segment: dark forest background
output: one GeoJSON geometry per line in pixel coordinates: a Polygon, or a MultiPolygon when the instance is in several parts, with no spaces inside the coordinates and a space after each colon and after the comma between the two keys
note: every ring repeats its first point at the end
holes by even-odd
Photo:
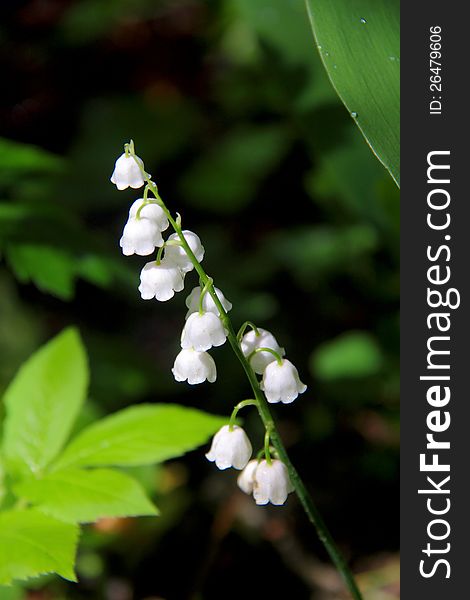
{"type": "MultiPolygon", "coordinates": [[[[184,227],[197,232],[206,247],[205,268],[234,305],[232,316],[236,326],[248,319],[274,332],[310,389],[292,405],[273,407],[288,449],[338,542],[372,600],[398,598],[398,293],[399,191],[371,151],[329,83],[319,59],[302,0],[27,0],[0,4],[0,69],[3,84],[0,99],[0,390],[4,389],[21,363],[43,342],[71,323],[79,327],[89,351],[92,374],[91,399],[80,426],[117,409],[139,402],[176,402],[227,415],[235,403],[247,397],[247,384],[228,346],[213,352],[219,371],[217,383],[191,387],[174,382],[171,372],[185,312],[184,299],[197,280],[188,275],[184,292],[168,303],[142,302],[136,287],[145,258],[121,256],[118,241],[136,191],[118,192],[108,180],[124,142],[132,138],[169,207],[181,213],[184,227]]],[[[48,577],[31,583],[28,591],[0,589],[0,598],[146,600],[223,599],[261,597],[327,600],[344,598],[338,579],[295,497],[283,508],[259,508],[236,488],[236,472],[220,472],[198,451],[159,467],[140,469],[138,475],[163,512],[160,518],[104,520],[85,529],[78,558],[79,585],[48,577]]],[[[246,428],[259,445],[261,432],[256,416],[247,412],[246,428]]]]}

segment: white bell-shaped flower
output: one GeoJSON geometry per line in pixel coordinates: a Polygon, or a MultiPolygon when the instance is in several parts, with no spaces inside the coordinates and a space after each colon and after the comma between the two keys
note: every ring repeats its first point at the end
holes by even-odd
{"type": "Polygon", "coordinates": [[[162,246],[164,242],[160,230],[155,223],[148,219],[142,219],[130,218],[124,227],[123,234],[120,240],[120,246],[124,255],[129,256],[135,254],[142,256],[147,256],[153,253],[156,247],[162,246]]]}
{"type": "MultiPolygon", "coordinates": [[[[182,246],[169,244],[165,249],[165,256],[180,267],[183,273],[191,271],[194,267],[186,252],[182,246]]],[[[203,261],[204,253],[204,248],[199,237],[194,233],[188,230],[184,230],[183,233],[186,241],[199,262],[203,261]]],[[[180,239],[178,234],[175,233],[169,236],[168,241],[172,240],[179,241],[180,239]]]]}
{"type": "Polygon", "coordinates": [[[222,470],[232,467],[241,470],[247,465],[252,453],[252,446],[244,430],[236,425],[231,426],[227,425],[221,428],[215,435],[210,449],[206,456],[209,461],[215,462],[217,467],[222,470]]]}
{"type": "Polygon", "coordinates": [[[138,157],[127,156],[124,152],[116,161],[113,173],[110,179],[112,183],[116,185],[119,190],[123,190],[129,187],[136,189],[141,187],[144,185],[145,181],[139,165],[144,168],[143,161],[138,157]]]}
{"type": "Polygon", "coordinates": [[[254,459],[250,460],[246,466],[240,474],[237,479],[237,483],[240,489],[247,494],[252,494],[254,486],[254,481],[255,473],[259,463],[258,459],[254,459]]]}
{"type": "MultiPolygon", "coordinates": [[[[199,311],[200,305],[201,287],[198,286],[194,288],[186,299],[186,306],[188,307],[188,311],[186,315],[186,319],[193,313],[199,311]]],[[[202,308],[204,311],[213,313],[218,316],[220,316],[219,311],[211,295],[207,292],[203,295],[202,308]]],[[[226,312],[231,311],[232,305],[225,297],[221,290],[215,287],[214,288],[215,292],[226,312]]]]}
{"type": "Polygon", "coordinates": [[[293,491],[294,489],[290,481],[287,469],[285,465],[281,460],[273,459],[270,465],[266,460],[262,460],[257,466],[253,478],[253,495],[257,505],[264,505],[270,502],[274,505],[281,505],[285,503],[289,493],[293,491]]]}
{"type": "Polygon", "coordinates": [[[290,403],[294,401],[300,393],[306,392],[307,386],[301,382],[296,368],[288,359],[282,359],[279,364],[277,360],[270,363],[265,369],[260,387],[265,393],[268,402],[273,403],[281,402],[284,403],[290,403]]]}
{"type": "Polygon", "coordinates": [[[188,348],[180,351],[175,360],[172,372],[177,382],[187,381],[192,385],[201,383],[206,380],[212,383],[216,380],[217,373],[215,363],[212,357],[206,352],[201,352],[197,351],[192,348],[188,348]]]}
{"type": "Polygon", "coordinates": [[[168,220],[162,208],[156,204],[152,203],[151,204],[145,203],[144,199],[140,198],[134,202],[129,211],[129,218],[124,228],[123,234],[120,240],[120,245],[124,255],[128,256],[133,254],[137,254],[141,256],[146,256],[153,253],[156,247],[162,246],[164,242],[161,234],[169,225],[168,220]]]}
{"type": "MultiPolygon", "coordinates": [[[[244,335],[241,342],[241,348],[244,355],[248,356],[259,348],[269,348],[273,350],[282,357],[286,354],[284,348],[280,347],[276,339],[273,334],[266,330],[258,327],[258,336],[254,330],[251,330],[244,335]]],[[[262,352],[256,352],[249,361],[254,371],[259,374],[263,374],[266,367],[271,363],[276,360],[275,356],[269,352],[264,351],[262,352]]]]}
{"type": "Polygon", "coordinates": [[[162,207],[154,202],[145,201],[144,198],[139,198],[131,205],[129,212],[129,218],[136,218],[139,214],[140,219],[147,219],[155,223],[161,232],[165,231],[169,226],[169,221],[162,207]]]}
{"type": "Polygon", "coordinates": [[[184,285],[184,281],[183,276],[179,268],[168,261],[164,259],[158,264],[154,261],[147,263],[141,271],[139,290],[143,299],[147,300],[155,298],[160,301],[166,301],[172,298],[175,292],[183,291],[184,285]]]}
{"type": "Polygon", "coordinates": [[[205,351],[211,348],[224,345],[227,335],[221,320],[214,314],[210,312],[205,312],[201,313],[197,312],[190,315],[187,320],[182,332],[181,339],[181,347],[185,349],[193,347],[196,351],[205,351]]]}

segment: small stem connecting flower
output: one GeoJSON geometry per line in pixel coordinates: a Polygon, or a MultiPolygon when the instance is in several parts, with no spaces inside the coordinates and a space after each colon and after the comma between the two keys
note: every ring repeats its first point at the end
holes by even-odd
{"type": "Polygon", "coordinates": [[[261,348],[257,348],[251,352],[248,356],[247,360],[250,361],[253,356],[258,353],[265,352],[267,352],[273,355],[276,359],[278,364],[282,366],[282,360],[283,360],[279,353],[272,349],[273,348],[263,347],[259,347],[261,348]]]}
{"type": "Polygon", "coordinates": [[[250,321],[245,321],[241,327],[240,328],[237,334],[237,341],[240,343],[245,332],[248,327],[249,327],[254,331],[256,336],[259,337],[260,333],[258,329],[255,324],[250,321]]]}
{"type": "Polygon", "coordinates": [[[130,142],[125,144],[124,147],[125,156],[128,157],[130,156],[135,157],[134,144],[133,140],[130,140],[130,142]]]}
{"type": "Polygon", "coordinates": [[[272,465],[272,461],[270,449],[270,432],[269,428],[266,428],[264,440],[264,453],[266,461],[268,465],[272,465]]]}
{"type": "Polygon", "coordinates": [[[258,452],[256,456],[256,459],[259,463],[265,455],[265,450],[264,445],[258,452]]]}
{"type": "Polygon", "coordinates": [[[203,314],[204,310],[203,307],[203,303],[204,297],[209,290],[213,284],[213,279],[209,277],[203,288],[202,288],[199,300],[199,314],[203,314]]]}
{"type": "MultiPolygon", "coordinates": [[[[145,204],[148,200],[148,195],[149,187],[145,185],[143,199],[145,204]]],[[[141,206],[137,214],[139,214],[142,207],[141,206]]]]}
{"type": "Polygon", "coordinates": [[[159,266],[161,262],[161,258],[165,247],[165,244],[163,244],[158,250],[155,262],[159,266]]]}
{"type": "Polygon", "coordinates": [[[250,406],[257,405],[257,401],[253,399],[249,399],[240,402],[235,406],[233,410],[230,418],[229,425],[230,430],[232,430],[235,424],[236,418],[239,411],[243,408],[247,406],[250,406]]]}

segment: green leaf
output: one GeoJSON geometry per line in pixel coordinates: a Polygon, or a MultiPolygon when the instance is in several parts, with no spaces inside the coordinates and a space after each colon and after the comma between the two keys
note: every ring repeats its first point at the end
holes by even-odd
{"type": "Polygon", "coordinates": [[[0,138],[0,171],[2,174],[0,180],[6,174],[13,178],[25,173],[44,171],[51,172],[59,172],[63,164],[63,159],[44,150],[38,147],[17,142],[4,138],[0,138]]]}
{"type": "Polygon", "coordinates": [[[23,365],[5,393],[6,415],[3,444],[3,451],[10,465],[24,469],[25,467],[34,473],[41,471],[53,460],[62,448],[70,433],[73,424],[85,398],[88,384],[88,368],[86,354],[77,330],[70,327],[40,349],[23,365]]]}
{"type": "Polygon", "coordinates": [[[95,521],[100,518],[107,517],[113,517],[157,515],[158,511],[146,495],[140,484],[128,475],[113,470],[105,469],[88,470],[78,469],[69,469],[51,473],[40,479],[30,479],[23,481],[15,486],[16,495],[27,500],[38,507],[42,512],[65,521],[82,523],[95,521]]]}
{"type": "Polygon", "coordinates": [[[21,587],[17,586],[0,586],[0,598],[3,600],[23,600],[27,597],[25,595],[26,593],[21,587]]]}
{"type": "Polygon", "coordinates": [[[73,297],[76,265],[74,259],[70,253],[59,248],[37,244],[9,244],[6,250],[7,259],[18,280],[23,283],[33,282],[41,291],[47,292],[63,300],[69,300],[73,297]]]}
{"type": "Polygon", "coordinates": [[[33,509],[10,511],[0,513],[0,584],[8,584],[17,579],[24,579],[47,573],[56,573],[68,580],[76,581],[73,567],[79,532],[78,526],[60,521],[33,509]]]}
{"type": "Polygon", "coordinates": [[[400,147],[400,57],[399,0],[335,0],[307,0],[311,23],[324,65],[335,89],[362,132],[373,151],[399,185],[400,177],[399,155],[400,147]]]}
{"type": "Polygon", "coordinates": [[[159,404],[157,405],[141,405],[130,407],[103,419],[84,430],[72,441],[59,458],[55,468],[62,468],[66,466],[102,466],[115,465],[126,466],[148,464],[162,461],[179,456],[203,444],[223,425],[227,423],[228,419],[211,415],[195,409],[174,405],[159,404]]]}
{"type": "Polygon", "coordinates": [[[377,373],[383,364],[382,354],[374,338],[365,332],[353,331],[344,334],[319,346],[312,356],[311,361],[312,372],[320,379],[327,380],[334,380],[342,378],[355,378],[371,376],[377,373]]]}
{"type": "Polygon", "coordinates": [[[372,252],[376,249],[378,242],[376,231],[367,224],[331,227],[321,225],[306,227],[291,228],[288,232],[284,231],[278,232],[267,238],[266,246],[279,264],[289,269],[297,278],[302,287],[317,285],[319,280],[323,277],[330,277],[337,272],[350,272],[359,264],[363,263],[372,252]]]}

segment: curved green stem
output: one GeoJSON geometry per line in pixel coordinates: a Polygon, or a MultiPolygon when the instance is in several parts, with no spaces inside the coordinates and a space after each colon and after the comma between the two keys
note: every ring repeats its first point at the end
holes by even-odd
{"type": "Polygon", "coordinates": [[[156,262],[157,265],[160,265],[162,256],[165,246],[165,244],[163,244],[158,250],[155,262],[156,262]]]}
{"type": "Polygon", "coordinates": [[[267,347],[259,347],[254,350],[249,354],[247,358],[248,362],[250,362],[252,357],[256,354],[262,352],[267,352],[272,354],[275,358],[279,365],[282,365],[282,358],[280,354],[271,348],[267,347]]]}
{"type": "MultiPolygon", "coordinates": [[[[175,232],[178,236],[201,281],[207,289],[219,311],[220,318],[228,334],[227,338],[248,379],[256,401],[259,414],[266,430],[269,434],[271,442],[279,458],[287,467],[291,482],[309,520],[314,526],[332,561],[340,573],[351,595],[354,600],[363,600],[353,575],[335,543],[303,481],[291,461],[278,432],[273,419],[266,399],[259,386],[258,380],[248,360],[243,353],[229,317],[216,293],[211,279],[206,273],[187,242],[182,231],[180,223],[175,220],[159,195],[157,187],[150,179],[137,160],[136,160],[146,181],[155,197],[159,202],[175,232]]],[[[132,146],[131,154],[135,158],[132,146]]]]}
{"type": "Polygon", "coordinates": [[[202,315],[204,311],[203,306],[203,301],[204,297],[209,290],[212,285],[213,285],[213,281],[210,277],[209,280],[204,286],[201,290],[199,301],[199,313],[202,315]]]}
{"type": "Polygon", "coordinates": [[[270,449],[270,431],[267,427],[265,431],[264,446],[264,452],[266,461],[268,465],[272,465],[272,461],[270,449]]]}
{"type": "Polygon", "coordinates": [[[239,411],[246,406],[257,405],[257,401],[252,399],[248,399],[250,400],[245,400],[240,402],[235,406],[233,410],[230,418],[229,425],[230,430],[232,430],[235,423],[236,417],[239,411]]]}
{"type": "Polygon", "coordinates": [[[237,339],[240,343],[247,328],[247,327],[251,327],[251,328],[255,333],[256,337],[260,335],[259,331],[255,324],[250,321],[245,321],[240,328],[237,334],[237,339]]]}

